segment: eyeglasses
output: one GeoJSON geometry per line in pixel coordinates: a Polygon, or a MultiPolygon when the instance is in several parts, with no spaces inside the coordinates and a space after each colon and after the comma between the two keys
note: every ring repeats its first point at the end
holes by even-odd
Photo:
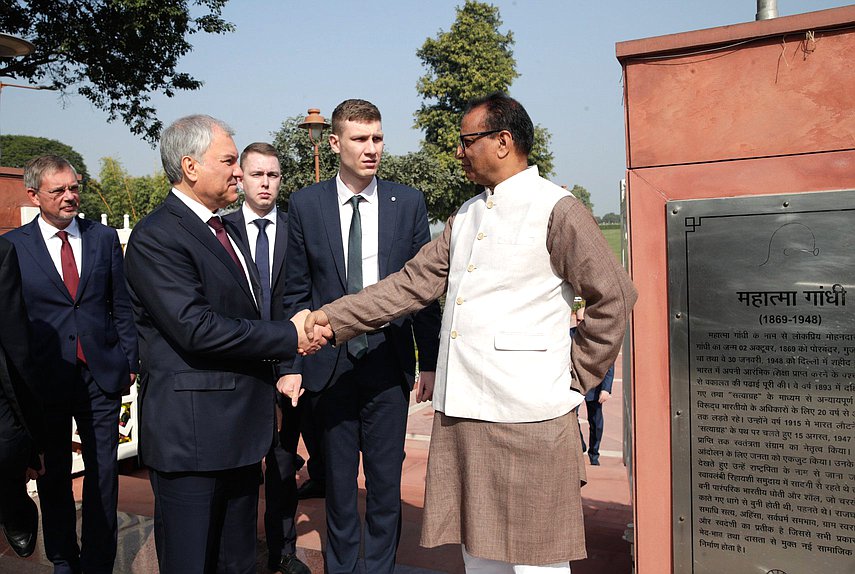
{"type": "Polygon", "coordinates": [[[463,152],[466,152],[467,145],[471,145],[483,137],[503,131],[503,129],[496,129],[494,130],[484,131],[465,134],[460,134],[459,138],[460,146],[463,152]],[[471,138],[468,142],[465,138],[471,138]]]}
{"type": "Polygon", "coordinates": [[[71,185],[66,185],[50,190],[37,190],[41,193],[45,193],[52,198],[58,198],[64,195],[66,191],[78,196],[80,189],[79,184],[73,184],[71,185]]]}

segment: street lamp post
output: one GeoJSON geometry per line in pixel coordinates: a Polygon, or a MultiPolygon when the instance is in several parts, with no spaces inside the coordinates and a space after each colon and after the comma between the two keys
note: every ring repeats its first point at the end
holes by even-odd
{"type": "Polygon", "coordinates": [[[320,110],[316,108],[309,108],[308,115],[298,127],[308,130],[309,134],[310,140],[314,147],[314,157],[315,179],[316,183],[320,181],[319,160],[319,145],[323,130],[331,126],[320,114],[320,110]]]}

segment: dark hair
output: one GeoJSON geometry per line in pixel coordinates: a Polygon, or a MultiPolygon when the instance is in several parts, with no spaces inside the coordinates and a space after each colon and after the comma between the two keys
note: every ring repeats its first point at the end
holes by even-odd
{"type": "Polygon", "coordinates": [[[331,127],[332,133],[339,135],[341,128],[341,124],[347,121],[370,122],[377,121],[381,121],[381,115],[379,109],[373,104],[365,100],[357,99],[349,99],[340,103],[334,110],[331,119],[331,127]]]}
{"type": "Polygon", "coordinates": [[[486,111],[484,123],[485,130],[506,130],[511,133],[517,150],[528,156],[532,150],[534,139],[534,128],[530,117],[522,105],[516,100],[501,92],[496,92],[470,101],[464,111],[464,116],[475,109],[483,107],[486,111]]]}
{"type": "Polygon", "coordinates": [[[242,152],[239,159],[239,164],[242,170],[243,168],[246,157],[251,153],[256,153],[265,156],[271,156],[279,159],[277,149],[269,143],[263,142],[255,142],[248,145],[242,152]]]}

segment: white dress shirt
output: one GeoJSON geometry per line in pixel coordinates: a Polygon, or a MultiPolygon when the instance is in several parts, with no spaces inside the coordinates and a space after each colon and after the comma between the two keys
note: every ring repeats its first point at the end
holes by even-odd
{"type": "MultiPolygon", "coordinates": [[[[61,261],[61,251],[62,241],[57,235],[60,230],[44,220],[40,215],[38,221],[38,225],[43,237],[52,261],[60,276],[64,280],[61,261]]],[[[82,240],[78,223],[75,217],[64,230],[68,233],[68,239],[74,254],[75,262],[78,270],[78,274],[82,274],[83,269],[82,264],[82,240]]]]}
{"type": "MultiPolygon", "coordinates": [[[[379,200],[377,190],[377,180],[375,176],[368,185],[358,194],[364,198],[359,204],[362,234],[362,251],[363,287],[377,283],[379,274],[378,252],[379,234],[379,200]]],[[[337,192],[339,201],[340,219],[345,265],[347,267],[348,253],[348,240],[353,211],[352,206],[349,202],[354,194],[344,183],[338,174],[336,178],[337,192]]]]}
{"type": "Polygon", "coordinates": [[[265,228],[265,232],[268,239],[269,246],[268,263],[268,277],[272,278],[273,256],[275,247],[276,227],[278,221],[276,205],[263,217],[258,216],[244,201],[241,208],[245,224],[245,229],[251,255],[254,262],[256,259],[256,247],[259,230],[258,226],[253,222],[258,219],[265,219],[270,222],[265,228]]]}

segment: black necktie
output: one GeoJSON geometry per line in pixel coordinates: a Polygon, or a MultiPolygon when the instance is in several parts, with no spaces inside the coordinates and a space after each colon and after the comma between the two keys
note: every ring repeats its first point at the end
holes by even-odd
{"type": "Polygon", "coordinates": [[[262,302],[261,307],[263,319],[269,320],[271,316],[271,293],[269,259],[269,241],[266,232],[266,226],[271,222],[267,219],[261,218],[252,221],[258,228],[258,233],[255,252],[255,263],[258,269],[261,284],[262,302]]]}
{"type": "MultiPolygon", "coordinates": [[[[359,208],[359,203],[363,197],[359,195],[354,195],[349,201],[353,209],[353,213],[349,231],[347,267],[347,288],[348,294],[357,293],[362,290],[363,284],[362,257],[362,237],[361,218],[359,208]]],[[[368,345],[367,336],[363,334],[355,337],[347,342],[348,353],[359,360],[367,351],[368,345]]]]}

